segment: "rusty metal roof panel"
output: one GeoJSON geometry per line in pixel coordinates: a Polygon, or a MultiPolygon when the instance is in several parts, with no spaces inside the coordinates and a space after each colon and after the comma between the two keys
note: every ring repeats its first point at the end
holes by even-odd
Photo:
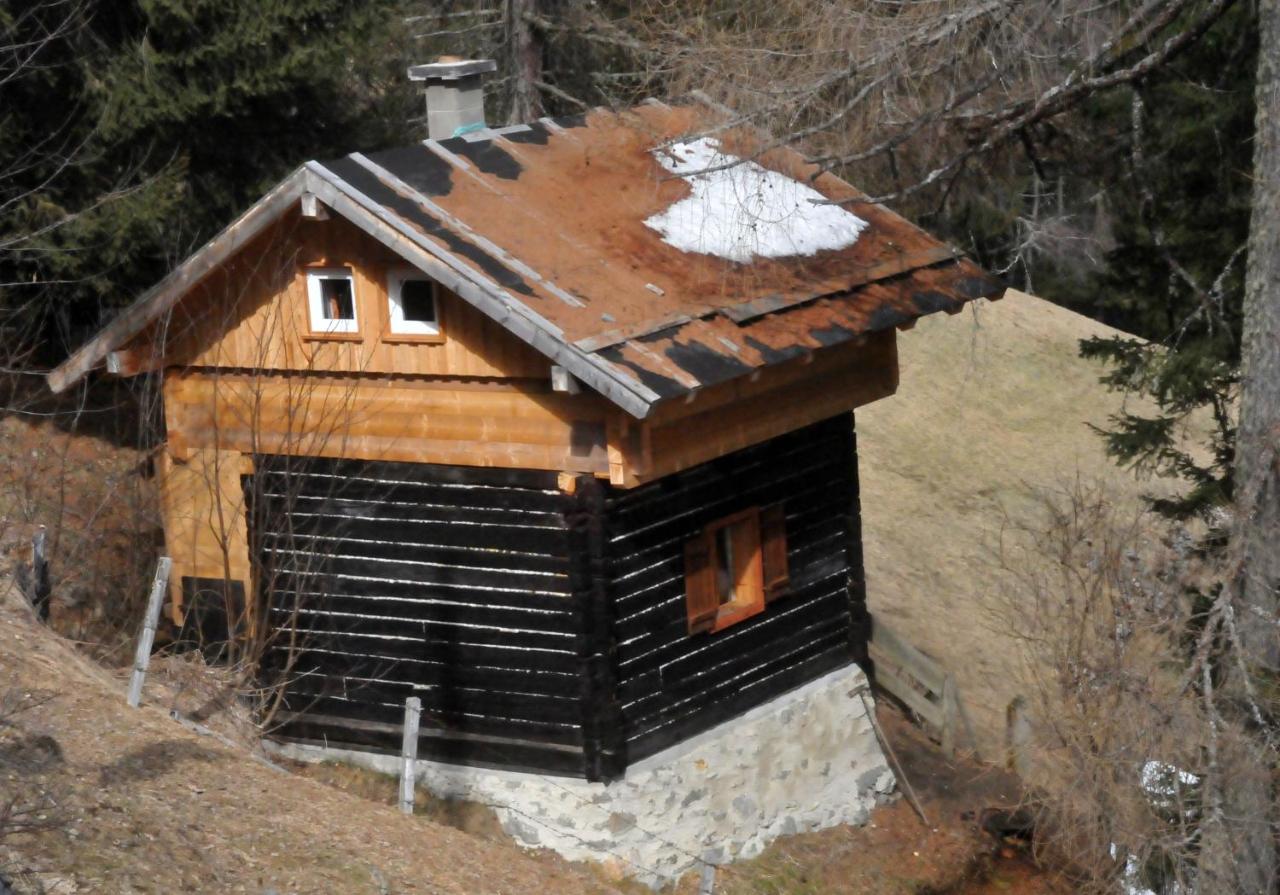
{"type": "Polygon", "coordinates": [[[316,195],[413,263],[424,266],[472,304],[632,414],[646,416],[655,403],[913,320],[940,310],[953,312],[975,297],[999,298],[1004,288],[968,260],[883,206],[866,203],[856,189],[785,148],[764,148],[755,132],[727,127],[721,114],[706,107],[647,103],[626,112],[597,111],[345,158],[306,164],[146,294],[49,377],[54,389],[64,389],[187,293],[193,280],[222,262],[306,191],[316,195]],[[771,232],[775,240],[710,250],[673,235],[676,207],[697,212],[709,230],[747,208],[745,237],[771,232]],[[836,226],[808,243],[792,232],[810,232],[802,208],[827,210],[808,217],[828,219],[835,208],[853,208],[858,224],[824,243],[836,226]],[[808,197],[776,221],[758,213],[773,188],[808,197]],[[688,167],[713,134],[716,157],[739,163],[688,167]],[[714,201],[708,183],[727,184],[732,202],[714,201]],[[736,202],[739,183],[755,189],[736,202]]]}
{"type": "Polygon", "coordinates": [[[599,110],[583,115],[494,130],[321,163],[321,168],[416,238],[453,257],[505,307],[520,305],[567,347],[570,365],[587,363],[617,381],[668,399],[886,328],[906,325],[926,314],[955,311],[973,298],[999,298],[1004,287],[967,259],[883,206],[859,202],[862,194],[840,179],[817,170],[791,149],[762,149],[755,133],[727,128],[714,135],[724,152],[816,190],[824,201],[851,208],[866,225],[851,242],[833,249],[740,259],[679,247],[648,222],[691,196],[699,173],[676,175],[659,160],[664,149],[717,127],[719,114],[700,106],[670,107],[655,103],[622,112],[599,110]]]}
{"type": "Polygon", "coordinates": [[[764,316],[742,325],[720,314],[665,329],[599,350],[599,356],[625,369],[663,398],[678,397],[696,387],[710,386],[826,348],[853,342],[870,333],[901,326],[929,313],[940,311],[954,313],[976,297],[999,298],[1004,288],[970,262],[962,261],[920,270],[844,293],[822,298],[780,314],[764,316]]]}

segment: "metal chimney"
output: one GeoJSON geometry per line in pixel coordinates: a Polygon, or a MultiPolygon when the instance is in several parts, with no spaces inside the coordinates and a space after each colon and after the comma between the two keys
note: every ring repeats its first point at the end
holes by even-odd
{"type": "Polygon", "coordinates": [[[429,138],[437,140],[446,139],[485,127],[482,82],[485,74],[496,70],[496,62],[490,59],[466,60],[456,57],[442,57],[438,62],[408,67],[408,75],[411,80],[426,82],[426,100],[429,138]]]}

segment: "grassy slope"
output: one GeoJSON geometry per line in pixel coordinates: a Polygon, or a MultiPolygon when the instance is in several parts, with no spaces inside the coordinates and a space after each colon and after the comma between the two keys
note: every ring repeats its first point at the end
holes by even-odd
{"type": "Polygon", "coordinates": [[[1000,303],[979,302],[955,318],[934,314],[898,337],[902,377],[897,395],[857,412],[869,601],[874,613],[957,675],[961,696],[974,718],[985,757],[999,759],[1007,704],[1019,693],[1017,647],[990,612],[993,600],[1018,585],[1002,567],[1002,543],[1017,542],[1017,529],[1044,523],[1043,495],[1070,490],[1075,482],[1104,483],[1113,501],[1136,506],[1138,496],[1153,486],[1116,467],[1104,454],[1100,438],[1086,424],[1104,424],[1124,399],[1099,385],[1100,365],[1077,357],[1079,339],[1115,330],[1034,297],[1011,290],[1000,303]]]}

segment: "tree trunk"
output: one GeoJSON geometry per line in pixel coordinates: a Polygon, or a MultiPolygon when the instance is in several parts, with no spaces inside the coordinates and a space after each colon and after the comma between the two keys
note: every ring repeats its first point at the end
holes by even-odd
{"type": "Polygon", "coordinates": [[[542,78],[542,43],[528,17],[538,13],[538,0],[507,0],[507,28],[510,75],[512,79],[511,105],[509,117],[509,124],[529,123],[542,115],[541,99],[537,84],[542,78]]]}
{"type": "Polygon", "coordinates": [[[1241,617],[1237,620],[1249,661],[1272,672],[1280,670],[1280,639],[1277,635],[1277,609],[1280,604],[1280,458],[1280,1],[1262,0],[1259,4],[1260,46],[1258,60],[1252,206],[1244,305],[1241,398],[1235,469],[1236,519],[1234,554],[1238,567],[1241,617]]]}
{"type": "MultiPolygon", "coordinates": [[[[1235,462],[1235,517],[1231,549],[1234,620],[1247,673],[1268,693],[1266,681],[1280,670],[1280,640],[1277,629],[1280,580],[1280,0],[1258,0],[1259,34],[1252,200],[1244,305],[1240,410],[1235,462]]],[[[1219,817],[1207,819],[1203,832],[1199,890],[1203,892],[1229,891],[1249,895],[1274,895],[1276,883],[1276,856],[1272,825],[1276,812],[1269,755],[1234,662],[1224,659],[1229,680],[1222,700],[1229,740],[1237,743],[1209,773],[1205,790],[1221,799],[1219,817]]]]}

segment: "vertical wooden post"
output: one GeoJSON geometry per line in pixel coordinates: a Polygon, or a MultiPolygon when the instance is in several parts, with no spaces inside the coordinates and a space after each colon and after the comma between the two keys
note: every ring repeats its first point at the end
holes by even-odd
{"type": "Polygon", "coordinates": [[[414,810],[415,792],[415,766],[418,746],[421,706],[421,700],[417,697],[407,697],[405,703],[401,759],[400,806],[402,813],[412,815],[414,810]]]}
{"type": "Polygon", "coordinates": [[[171,568],[171,559],[167,556],[161,556],[158,561],[152,588],[149,597],[143,626],[137,646],[128,696],[128,704],[135,708],[139,706],[144,681],[148,667],[160,610],[167,587],[171,568]]]}
{"type": "Polygon", "coordinates": [[[605,520],[606,509],[604,487],[594,476],[584,475],[574,479],[574,493],[567,495],[565,511],[569,535],[569,579],[575,615],[581,625],[578,651],[583,732],[583,756],[585,776],[588,781],[609,781],[622,777],[627,763],[625,733],[617,691],[617,660],[613,624],[614,607],[608,588],[609,577],[605,520]]]}
{"type": "Polygon", "coordinates": [[[870,671],[869,642],[872,635],[871,617],[867,608],[864,553],[862,532],[859,465],[855,415],[851,412],[847,415],[845,450],[847,499],[844,550],[848,573],[847,582],[849,615],[848,642],[851,659],[865,670],[870,671]]]}
{"type": "Polygon", "coordinates": [[[32,567],[31,590],[29,597],[39,619],[43,622],[47,622],[49,618],[51,589],[48,562],[46,554],[46,542],[47,534],[45,526],[41,525],[32,537],[32,567]]]}
{"type": "Polygon", "coordinates": [[[957,729],[959,721],[958,702],[954,677],[948,673],[944,678],[941,697],[942,701],[942,749],[947,758],[955,758],[957,743],[957,729]]]}
{"type": "Polygon", "coordinates": [[[1009,705],[1006,711],[1006,760],[1008,768],[1022,778],[1027,780],[1030,770],[1028,754],[1032,736],[1031,723],[1026,710],[1026,701],[1022,696],[1018,696],[1009,705]]]}

